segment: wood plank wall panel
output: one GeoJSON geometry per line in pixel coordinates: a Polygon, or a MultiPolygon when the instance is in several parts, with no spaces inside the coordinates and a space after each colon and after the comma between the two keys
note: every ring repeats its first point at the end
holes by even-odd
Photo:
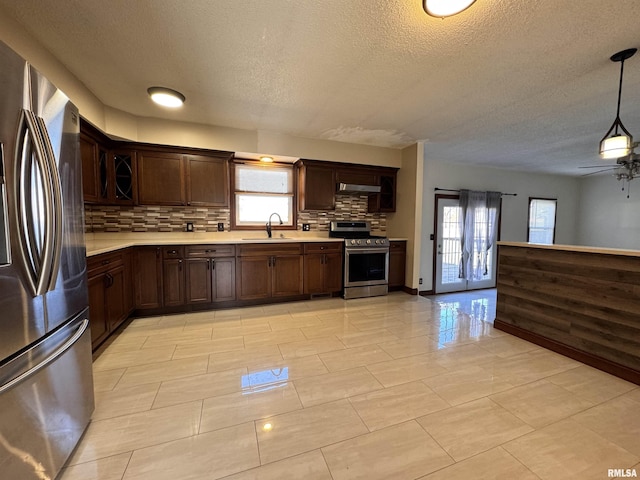
{"type": "Polygon", "coordinates": [[[495,327],[551,348],[555,345],[560,353],[581,352],[580,360],[639,383],[640,379],[640,257],[610,254],[555,250],[524,246],[500,245],[497,284],[498,294],[495,327]]]}

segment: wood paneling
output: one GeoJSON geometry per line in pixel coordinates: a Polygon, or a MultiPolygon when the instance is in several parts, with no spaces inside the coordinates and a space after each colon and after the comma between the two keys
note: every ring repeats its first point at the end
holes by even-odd
{"type": "Polygon", "coordinates": [[[499,245],[497,310],[495,327],[520,336],[526,331],[530,340],[541,344],[548,340],[548,345],[568,347],[561,352],[567,355],[580,351],[580,360],[638,383],[640,377],[640,258],[635,256],[555,250],[524,246],[499,245]]]}

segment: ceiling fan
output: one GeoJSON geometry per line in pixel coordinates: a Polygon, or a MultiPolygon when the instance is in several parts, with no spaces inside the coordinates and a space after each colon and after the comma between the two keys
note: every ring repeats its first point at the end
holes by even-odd
{"type": "MultiPolygon", "coordinates": [[[[631,58],[637,51],[636,47],[618,52],[610,57],[611,61],[621,63],[616,117],[612,125],[603,138],[600,143],[600,154],[603,159],[615,159],[617,163],[594,166],[580,167],[581,168],[599,168],[599,170],[585,174],[584,176],[594,175],[602,172],[611,171],[618,181],[623,181],[623,185],[622,189],[624,192],[624,181],[628,183],[635,178],[640,177],[640,154],[635,154],[634,149],[640,144],[637,142],[633,143],[633,137],[621,122],[620,115],[620,107],[624,65],[624,61],[631,58]]],[[[629,198],[628,189],[627,187],[627,198],[629,198]]]]}

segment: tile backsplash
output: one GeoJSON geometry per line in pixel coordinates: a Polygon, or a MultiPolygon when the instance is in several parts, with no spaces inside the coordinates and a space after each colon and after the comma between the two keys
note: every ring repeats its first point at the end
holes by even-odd
{"type": "MultiPolygon", "coordinates": [[[[226,208],[204,207],[134,206],[107,206],[85,205],[85,231],[89,233],[108,232],[185,232],[187,222],[193,223],[195,232],[210,232],[217,231],[217,223],[224,223],[226,232],[230,228],[230,210],[226,208]]],[[[302,230],[302,223],[310,223],[312,231],[328,231],[330,220],[367,220],[371,222],[373,231],[386,232],[386,215],[382,213],[368,213],[368,199],[366,195],[361,196],[344,194],[336,194],[336,209],[332,211],[320,211],[298,212],[298,229],[302,230]]]]}

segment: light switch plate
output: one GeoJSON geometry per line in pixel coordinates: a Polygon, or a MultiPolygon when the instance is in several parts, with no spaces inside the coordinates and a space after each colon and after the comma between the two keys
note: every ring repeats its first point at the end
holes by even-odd
{"type": "Polygon", "coordinates": [[[194,230],[194,224],[191,222],[187,222],[186,227],[186,231],[189,232],[193,232],[194,230]]]}
{"type": "Polygon", "coordinates": [[[217,225],[217,229],[219,232],[223,232],[224,230],[224,223],[220,222],[217,225]]]}

